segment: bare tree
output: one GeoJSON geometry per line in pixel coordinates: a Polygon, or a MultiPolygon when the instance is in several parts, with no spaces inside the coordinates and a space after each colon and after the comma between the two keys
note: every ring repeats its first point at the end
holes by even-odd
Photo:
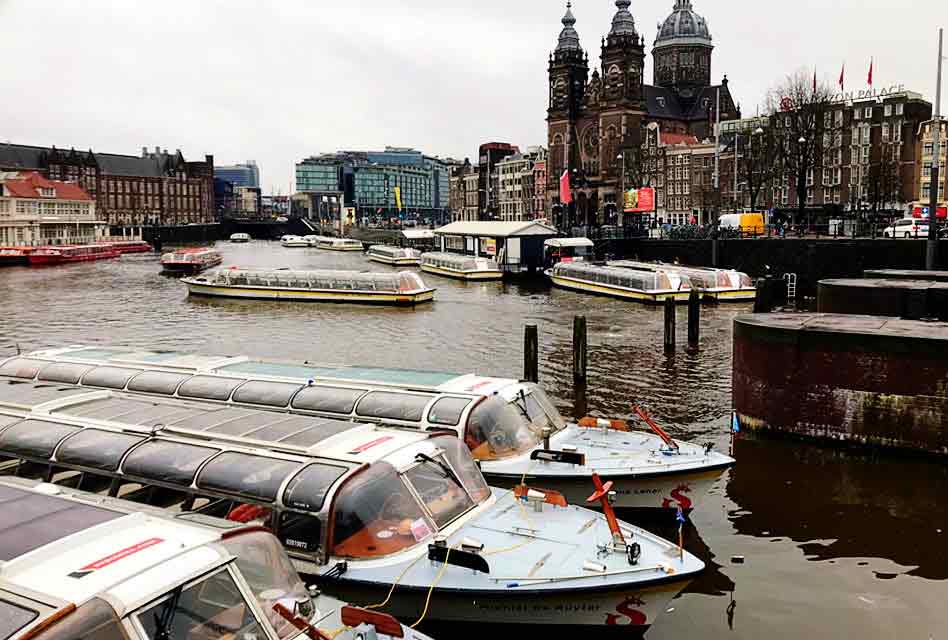
{"type": "Polygon", "coordinates": [[[747,186],[752,211],[756,211],[761,194],[771,189],[775,178],[779,173],[778,154],[777,143],[773,128],[768,126],[751,133],[748,142],[749,147],[740,157],[738,164],[739,177],[747,186]]]}
{"type": "Polygon", "coordinates": [[[880,208],[885,208],[886,204],[902,201],[902,192],[901,169],[898,153],[898,145],[886,142],[873,160],[869,168],[868,182],[870,201],[874,212],[878,212],[880,208]]]}
{"type": "Polygon", "coordinates": [[[826,151],[836,145],[835,140],[825,138],[838,134],[831,126],[827,127],[827,114],[832,110],[831,101],[833,90],[829,85],[815,82],[807,71],[802,70],[787,77],[784,82],[770,90],[767,101],[768,109],[774,121],[773,132],[774,156],[778,170],[792,177],[797,198],[798,212],[801,217],[805,210],[810,176],[815,177],[822,166],[826,151]]]}

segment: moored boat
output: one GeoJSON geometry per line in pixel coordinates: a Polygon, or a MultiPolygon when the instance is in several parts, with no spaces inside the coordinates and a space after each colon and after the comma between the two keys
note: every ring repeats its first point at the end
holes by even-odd
{"type": "Polygon", "coordinates": [[[687,302],[691,293],[691,282],[686,274],[658,269],[641,269],[576,262],[559,262],[548,273],[553,284],[557,287],[590,294],[601,295],[650,304],[663,303],[667,298],[679,303],[687,302]]]}
{"type": "Polygon", "coordinates": [[[22,246],[12,246],[10,247],[0,247],[0,266],[12,266],[29,265],[29,254],[36,250],[36,247],[22,246]]]}
{"type": "Polygon", "coordinates": [[[316,235],[308,235],[303,237],[309,247],[318,247],[319,242],[326,240],[330,240],[330,238],[324,236],[316,235]]]}
{"type": "Polygon", "coordinates": [[[105,239],[99,244],[107,244],[114,248],[120,255],[135,253],[142,253],[151,252],[153,249],[152,245],[142,240],[105,239]]]}
{"type": "Polygon", "coordinates": [[[246,233],[235,233],[230,235],[229,240],[232,243],[249,243],[252,239],[250,235],[246,233]]]}
{"type": "Polygon", "coordinates": [[[4,549],[0,612],[5,640],[59,640],[77,638],[144,640],[175,638],[285,640],[302,636],[296,626],[302,621],[339,640],[407,638],[425,638],[401,626],[394,618],[356,609],[328,596],[310,593],[278,540],[270,532],[221,518],[174,515],[154,507],[28,479],[0,477],[0,502],[6,510],[0,540],[4,549]]]}
{"type": "Polygon", "coordinates": [[[108,244],[98,244],[96,245],[70,245],[38,247],[27,256],[31,266],[57,265],[111,259],[119,257],[120,252],[108,244]]]}
{"type": "Polygon", "coordinates": [[[622,260],[608,262],[609,267],[628,268],[636,270],[652,270],[667,273],[675,273],[685,276],[690,280],[692,288],[697,291],[705,300],[717,302],[740,301],[753,301],[756,297],[756,288],[752,280],[747,274],[731,269],[722,269],[685,266],[674,264],[641,262],[637,261],[622,260]]]}
{"type": "Polygon", "coordinates": [[[294,271],[278,269],[264,270],[248,270],[231,268],[219,270],[203,276],[183,279],[192,295],[271,300],[314,302],[334,302],[393,305],[412,305],[432,301],[436,290],[427,286],[417,274],[410,272],[388,273],[369,273],[349,271],[294,271]]]}
{"type": "Polygon", "coordinates": [[[364,251],[364,246],[362,242],[354,239],[346,238],[332,238],[324,237],[319,239],[317,244],[318,248],[326,250],[345,252],[360,252],[364,251]]]}
{"type": "Polygon", "coordinates": [[[567,238],[555,238],[544,241],[545,265],[552,266],[560,262],[588,262],[593,260],[595,256],[595,245],[590,239],[583,237],[571,237],[567,238]]]}
{"type": "Polygon", "coordinates": [[[301,236],[291,235],[286,235],[281,238],[281,246],[288,248],[305,248],[310,246],[309,242],[301,236]]]}
{"type": "Polygon", "coordinates": [[[431,252],[420,255],[422,271],[450,278],[471,281],[486,281],[503,279],[503,274],[496,261],[490,258],[470,256],[445,252],[431,252]]]}
{"type": "Polygon", "coordinates": [[[378,422],[424,431],[449,429],[464,439],[491,485],[511,487],[525,478],[545,488],[553,488],[577,504],[587,496],[593,472],[615,483],[616,508],[676,511],[699,508],[709,490],[734,460],[708,446],[672,439],[644,413],[635,413],[645,430],[634,430],[619,421],[588,419],[568,424],[538,385],[510,379],[434,372],[350,366],[271,362],[246,358],[138,351],[120,348],[73,347],[37,352],[0,364],[0,375],[148,392],[130,379],[145,372],[175,373],[173,383],[161,395],[188,398],[189,380],[216,387],[196,397],[239,406],[261,405],[271,410],[345,420],[378,422]],[[282,392],[263,403],[254,403],[238,391],[242,384],[268,384],[282,392]],[[119,384],[104,385],[97,371],[120,368],[128,374],[119,384]]]}
{"type": "Polygon", "coordinates": [[[367,252],[367,256],[369,260],[392,266],[418,266],[421,262],[421,252],[415,249],[398,247],[385,245],[374,245],[369,248],[367,252]]]}
{"type": "Polygon", "coordinates": [[[187,248],[165,253],[161,258],[161,264],[164,271],[169,273],[185,275],[194,275],[221,264],[223,259],[220,253],[212,248],[187,248]]]}
{"type": "MultiPolygon", "coordinates": [[[[380,609],[406,621],[424,619],[433,623],[467,623],[485,620],[529,629],[536,624],[604,631],[621,619],[625,631],[646,629],[665,611],[669,602],[705,567],[701,561],[674,544],[617,519],[608,500],[612,485],[594,477],[589,489],[606,514],[571,505],[554,492],[523,486],[517,492],[489,488],[465,445],[454,435],[281,414],[260,409],[226,408],[207,402],[150,398],[128,393],[96,391],[68,385],[0,379],[0,407],[13,412],[0,427],[0,455],[14,459],[17,475],[59,483],[80,482],[99,491],[153,503],[171,511],[191,511],[269,527],[283,543],[298,570],[336,598],[380,609]]],[[[167,374],[146,373],[141,386],[168,386],[167,374]]],[[[273,394],[266,384],[242,390],[261,402],[273,394]]]]}

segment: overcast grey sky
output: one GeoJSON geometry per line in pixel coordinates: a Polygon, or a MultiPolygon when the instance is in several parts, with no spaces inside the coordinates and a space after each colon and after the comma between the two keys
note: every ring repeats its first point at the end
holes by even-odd
{"type": "MultiPolygon", "coordinates": [[[[439,156],[474,157],[479,143],[495,139],[525,146],[545,143],[546,64],[560,29],[566,0],[479,0],[459,3],[448,0],[112,0],[0,0],[3,99],[0,103],[0,141],[137,154],[142,146],[180,148],[189,159],[213,153],[218,164],[257,159],[265,190],[288,191],[295,162],[311,153],[410,145],[439,156]]],[[[727,73],[745,114],[753,114],[768,89],[788,73],[806,66],[834,85],[845,60],[848,88],[864,88],[871,55],[876,58],[875,86],[901,84],[934,100],[937,27],[948,23],[948,7],[943,0],[694,0],[695,9],[707,18],[715,43],[713,77],[727,73]]],[[[594,63],[615,9],[613,0],[573,0],[577,30],[594,63]]],[[[650,49],[658,23],[669,13],[675,0],[634,1],[631,9],[650,49]]]]}

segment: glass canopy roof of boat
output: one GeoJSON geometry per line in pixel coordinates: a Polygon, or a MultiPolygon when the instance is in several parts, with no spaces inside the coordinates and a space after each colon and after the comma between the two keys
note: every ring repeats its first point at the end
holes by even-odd
{"type": "Polygon", "coordinates": [[[342,366],[336,367],[296,365],[252,360],[221,367],[216,371],[229,374],[259,375],[294,378],[305,380],[334,379],[391,384],[435,387],[459,378],[461,374],[442,372],[421,371],[404,369],[342,366]]]}

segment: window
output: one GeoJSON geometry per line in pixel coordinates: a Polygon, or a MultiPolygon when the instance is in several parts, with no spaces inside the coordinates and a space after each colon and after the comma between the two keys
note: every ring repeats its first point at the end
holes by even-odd
{"type": "Polygon", "coordinates": [[[79,638],[94,640],[127,640],[127,636],[120,621],[112,607],[102,599],[94,598],[60,621],[35,636],[36,640],[72,640],[79,638]]]}
{"type": "Polygon", "coordinates": [[[197,486],[201,488],[271,502],[275,501],[279,489],[288,476],[299,470],[303,464],[298,462],[234,452],[225,452],[216,457],[205,466],[197,481],[197,486]]]}
{"type": "Polygon", "coordinates": [[[895,105],[895,113],[900,116],[904,114],[904,104],[900,103],[895,105]]]}
{"type": "Polygon", "coordinates": [[[871,120],[873,116],[873,111],[872,107],[866,107],[864,111],[864,118],[868,120],[871,120]]]}
{"type": "Polygon", "coordinates": [[[888,142],[890,138],[890,125],[887,123],[882,123],[882,138],[883,142],[888,142]]]}
{"type": "Polygon", "coordinates": [[[148,639],[174,638],[183,640],[224,637],[245,639],[254,638],[263,638],[267,636],[254,615],[251,607],[246,601],[228,569],[224,568],[207,578],[198,581],[180,592],[174,597],[170,594],[155,604],[136,615],[148,639]]]}
{"type": "Polygon", "coordinates": [[[892,115],[893,111],[893,105],[891,104],[886,104],[884,109],[884,113],[885,117],[888,117],[892,115]]]}
{"type": "Polygon", "coordinates": [[[0,600],[0,638],[7,639],[38,617],[38,612],[25,608],[4,600],[0,600]]]}
{"type": "Polygon", "coordinates": [[[861,142],[865,145],[870,144],[871,138],[871,129],[868,127],[863,127],[861,133],[861,142]]]}

